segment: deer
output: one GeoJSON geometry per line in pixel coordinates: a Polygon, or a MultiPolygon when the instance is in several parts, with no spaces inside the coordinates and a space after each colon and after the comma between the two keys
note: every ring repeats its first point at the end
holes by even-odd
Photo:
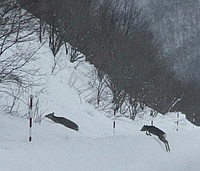
{"type": "Polygon", "coordinates": [[[79,128],[77,124],[72,121],[67,119],[63,117],[58,117],[54,115],[54,111],[53,113],[51,113],[44,116],[47,117],[49,119],[50,119],[56,123],[58,123],[64,125],[64,126],[74,130],[77,131],[79,130],[79,128]]]}
{"type": "Polygon", "coordinates": [[[148,136],[152,136],[150,135],[153,134],[157,136],[158,136],[158,137],[165,145],[167,153],[169,151],[170,151],[169,143],[168,142],[166,139],[166,133],[161,130],[158,128],[154,126],[152,126],[144,125],[140,131],[146,131],[146,135],[148,136]]]}

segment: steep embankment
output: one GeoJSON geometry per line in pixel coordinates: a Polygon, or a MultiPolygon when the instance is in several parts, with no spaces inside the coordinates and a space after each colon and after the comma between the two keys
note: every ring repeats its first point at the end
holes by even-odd
{"type": "Polygon", "coordinates": [[[29,67],[39,67],[41,76],[41,85],[30,91],[34,96],[34,102],[39,99],[39,110],[43,115],[54,111],[56,116],[63,116],[76,122],[80,126],[80,131],[76,132],[58,124],[52,122],[46,118],[42,118],[41,125],[37,124],[33,124],[32,133],[32,142],[28,142],[28,137],[29,127],[28,120],[14,117],[1,113],[1,118],[0,123],[1,127],[0,136],[0,170],[5,171],[9,171],[13,170],[20,171],[33,171],[37,170],[42,171],[66,171],[100,171],[104,170],[115,171],[129,171],[136,170],[145,171],[149,170],[164,171],[179,171],[198,170],[200,150],[199,139],[200,130],[196,127],[193,127],[185,118],[182,114],[179,122],[179,132],[176,131],[176,121],[175,114],[169,114],[165,116],[159,115],[154,119],[154,124],[165,131],[167,134],[167,138],[170,144],[171,152],[167,153],[163,144],[159,141],[157,137],[147,137],[144,132],[140,132],[141,125],[150,123],[149,112],[148,108],[134,121],[124,118],[117,118],[115,134],[113,134],[112,123],[112,119],[106,117],[104,113],[97,111],[93,106],[86,103],[84,97],[89,95],[88,91],[79,95],[77,90],[82,90],[87,87],[88,75],[91,71],[91,66],[84,62],[79,67],[75,67],[77,64],[70,63],[68,57],[64,55],[60,52],[59,61],[53,74],[51,72],[53,64],[53,56],[46,46],[43,46],[36,55],[40,57],[29,67]]]}

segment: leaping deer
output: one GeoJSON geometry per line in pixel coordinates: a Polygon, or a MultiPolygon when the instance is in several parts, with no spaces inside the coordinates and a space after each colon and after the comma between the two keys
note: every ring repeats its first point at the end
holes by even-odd
{"type": "Polygon", "coordinates": [[[146,135],[149,136],[151,136],[151,133],[158,136],[159,139],[165,144],[166,150],[166,151],[170,151],[169,144],[167,140],[166,139],[166,133],[161,130],[158,128],[154,126],[152,126],[144,125],[140,131],[146,131],[146,135]]]}
{"type": "Polygon", "coordinates": [[[54,111],[53,113],[51,113],[47,115],[44,116],[50,119],[56,123],[62,124],[63,125],[71,129],[78,131],[79,129],[78,125],[72,121],[67,119],[63,117],[58,117],[54,115],[54,111]]]}

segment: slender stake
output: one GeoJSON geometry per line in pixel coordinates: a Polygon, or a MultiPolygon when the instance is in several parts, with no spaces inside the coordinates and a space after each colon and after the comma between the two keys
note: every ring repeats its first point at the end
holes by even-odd
{"type": "Polygon", "coordinates": [[[154,113],[152,109],[150,113],[151,119],[151,126],[153,126],[153,123],[154,113]]]}
{"type": "Polygon", "coordinates": [[[29,127],[30,127],[29,130],[29,141],[33,140],[32,139],[31,131],[32,127],[32,118],[29,119],[30,122],[29,127]]]}
{"type": "Polygon", "coordinates": [[[116,109],[114,109],[114,115],[113,128],[113,134],[115,134],[116,122],[115,123],[116,117],[116,109]]]}
{"type": "Polygon", "coordinates": [[[194,128],[195,118],[195,114],[194,112],[192,120],[193,124],[193,130],[194,128]]]}
{"type": "Polygon", "coordinates": [[[33,95],[30,95],[30,99],[29,110],[29,142],[32,141],[32,111],[33,99],[33,95]]]}
{"type": "Polygon", "coordinates": [[[176,131],[178,131],[179,119],[179,112],[177,112],[177,127],[176,131]]]}

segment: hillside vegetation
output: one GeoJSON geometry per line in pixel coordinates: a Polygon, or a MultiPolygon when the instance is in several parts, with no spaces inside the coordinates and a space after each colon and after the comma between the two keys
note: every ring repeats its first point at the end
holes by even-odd
{"type": "MultiPolygon", "coordinates": [[[[1,4],[1,14],[2,18],[0,27],[2,35],[1,48],[1,63],[3,64],[1,70],[1,94],[7,94],[7,98],[2,105],[4,111],[17,115],[19,110],[17,103],[22,102],[26,107],[27,103],[24,99],[26,92],[32,91],[33,87],[37,87],[42,91],[39,87],[44,83],[41,80],[40,68],[29,67],[37,59],[36,55],[43,44],[48,45],[53,55],[53,63],[51,67],[51,73],[56,74],[56,70],[60,63],[60,52],[63,47],[66,55],[70,56],[70,63],[87,61],[94,66],[92,71],[93,76],[84,92],[89,89],[93,90],[88,101],[100,110],[106,111],[109,116],[114,106],[119,115],[127,117],[134,120],[139,111],[143,110],[145,106],[149,106],[154,110],[163,114],[173,111],[180,111],[186,114],[188,120],[198,125],[199,121],[198,113],[199,109],[199,88],[195,81],[186,83],[182,81],[172,69],[174,65],[171,65],[170,53],[173,54],[170,48],[166,48],[163,42],[163,37],[156,33],[156,27],[152,30],[152,24],[156,21],[153,9],[156,4],[153,1],[151,5],[152,10],[146,12],[133,1],[122,1],[113,0],[100,2],[96,1],[92,2],[88,0],[83,2],[66,0],[59,3],[52,1],[48,3],[45,1],[13,1],[12,2],[4,0],[1,4]],[[37,36],[41,45],[36,47],[32,41],[37,36]]],[[[177,3],[178,7],[174,10],[182,9],[182,4],[177,3]]],[[[77,90],[80,95],[83,91],[77,90]]],[[[169,6],[169,3],[163,5],[169,6]]],[[[163,12],[162,9],[159,14],[163,12]]]]}

